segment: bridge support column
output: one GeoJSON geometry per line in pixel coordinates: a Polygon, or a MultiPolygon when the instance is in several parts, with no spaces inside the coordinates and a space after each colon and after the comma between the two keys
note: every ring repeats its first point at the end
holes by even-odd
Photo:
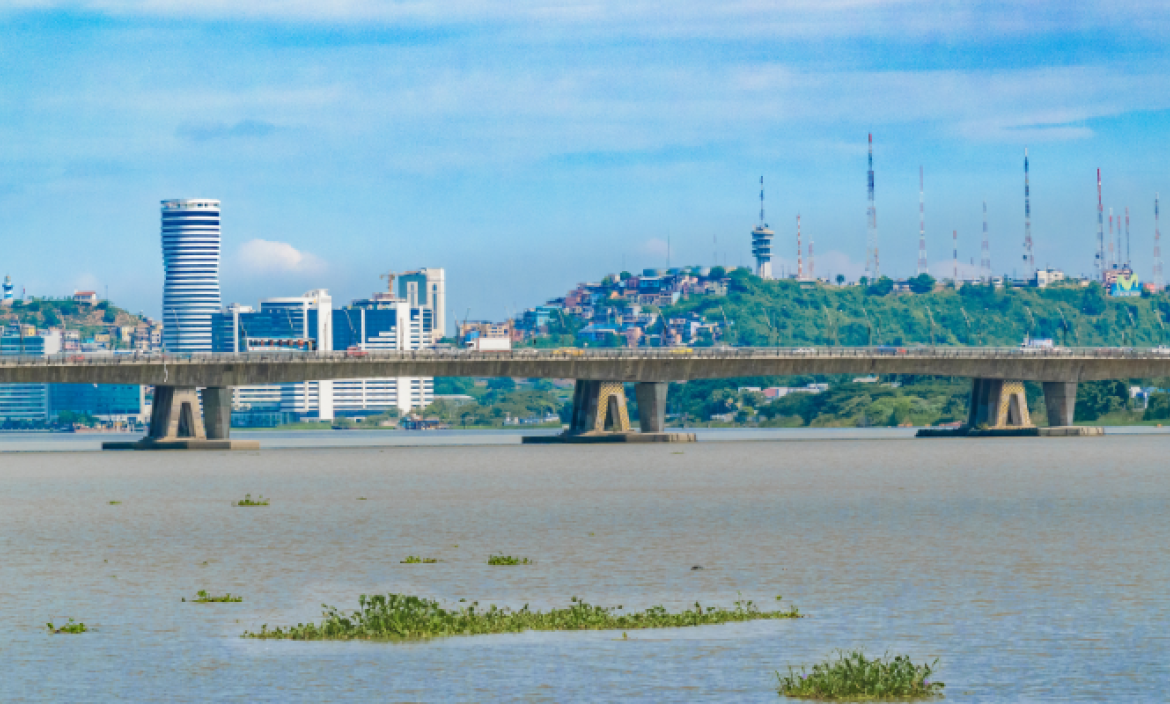
{"type": "Polygon", "coordinates": [[[155,387],[150,423],[146,437],[137,442],[103,442],[103,450],[208,450],[259,449],[258,441],[234,441],[229,439],[231,404],[231,388],[211,387],[203,391],[203,413],[200,412],[200,398],[196,388],[160,385],[155,387]]]}
{"type": "Polygon", "coordinates": [[[533,436],[522,438],[525,444],[611,442],[695,442],[693,433],[664,433],[667,384],[663,382],[638,382],[635,390],[639,405],[641,433],[631,430],[623,381],[576,380],[572,410],[568,429],[560,436],[533,436]]]}
{"type": "Polygon", "coordinates": [[[1077,382],[1042,382],[1046,410],[1048,418],[1048,425],[1054,427],[1072,427],[1074,423],[1075,405],[1077,389],[1077,382]]]}
{"type": "Polygon", "coordinates": [[[230,436],[232,389],[227,387],[206,387],[202,393],[203,414],[205,423],[206,437],[210,440],[227,440],[230,436]]]}
{"type": "Polygon", "coordinates": [[[977,378],[973,380],[967,426],[970,431],[1033,428],[1027,406],[1023,382],[977,378]]]}
{"type": "Polygon", "coordinates": [[[663,433],[665,426],[665,415],[668,387],[668,382],[640,382],[635,385],[635,394],[638,406],[640,430],[644,433],[663,433]]]}

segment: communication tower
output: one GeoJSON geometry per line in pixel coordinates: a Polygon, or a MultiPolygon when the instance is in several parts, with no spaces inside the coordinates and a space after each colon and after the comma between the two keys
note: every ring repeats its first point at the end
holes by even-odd
{"type": "Polygon", "coordinates": [[[1153,284],[1159,291],[1164,287],[1162,263],[1160,248],[1159,213],[1159,194],[1155,195],[1155,226],[1154,249],[1153,272],[1153,284]]]}
{"type": "Polygon", "coordinates": [[[1030,226],[1030,197],[1029,174],[1029,163],[1027,149],[1025,148],[1024,170],[1025,182],[1025,233],[1023,258],[1025,277],[1031,277],[1035,272],[1035,268],[1033,250],[1033,244],[1030,226]]]}
{"type": "Polygon", "coordinates": [[[983,201],[983,237],[981,247],[981,261],[980,266],[983,278],[986,282],[990,282],[991,274],[991,268],[989,248],[986,201],[983,201]]]}
{"type": "Polygon", "coordinates": [[[928,269],[924,222],[924,206],[923,167],[920,165],[920,235],[918,255],[917,273],[920,275],[926,273],[928,269]]]}
{"type": "Polygon", "coordinates": [[[872,280],[880,279],[880,270],[877,235],[876,212],[874,194],[874,178],[873,161],[872,132],[868,137],[868,205],[867,216],[868,220],[867,231],[867,258],[866,271],[872,280]]]}
{"type": "Polygon", "coordinates": [[[797,280],[803,280],[802,246],[801,243],[801,218],[799,214],[797,216],[797,262],[798,266],[797,273],[797,280]]]}
{"type": "Polygon", "coordinates": [[[1098,280],[1103,282],[1105,278],[1106,263],[1105,258],[1103,221],[1103,211],[1101,191],[1101,177],[1100,170],[1098,167],[1097,172],[1098,208],[1098,231],[1097,235],[1098,245],[1098,250],[1096,256],[1096,271],[1098,280]]]}
{"type": "Polygon", "coordinates": [[[953,283],[957,290],[959,284],[958,264],[957,249],[957,230],[953,230],[953,283]]]}
{"type": "Polygon", "coordinates": [[[763,176],[760,176],[760,223],[752,232],[752,254],[756,261],[756,274],[760,277],[766,279],[772,279],[771,250],[771,244],[774,233],[768,229],[765,221],[763,176]]]}

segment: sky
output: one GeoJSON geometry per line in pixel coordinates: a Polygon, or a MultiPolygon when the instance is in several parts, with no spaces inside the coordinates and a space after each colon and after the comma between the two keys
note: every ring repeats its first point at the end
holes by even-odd
{"type": "Polygon", "coordinates": [[[1023,155],[1030,156],[1032,231],[1037,265],[1091,274],[1096,246],[1096,169],[1101,168],[1105,211],[1129,208],[1133,266],[1144,280],[1151,278],[1155,193],[1170,195],[1170,5],[1146,0],[1000,2],[929,0],[680,0],[340,1],[268,0],[0,0],[0,270],[31,296],[60,296],[91,288],[134,312],[159,315],[162,287],[159,200],[210,197],[222,200],[224,304],[326,288],[341,302],[382,289],[382,272],[444,267],[452,317],[499,320],[612,272],[673,265],[750,265],[750,230],[758,223],[760,175],[765,178],[767,222],[775,232],[776,272],[795,267],[797,214],[805,241],[815,240],[817,275],[860,276],[866,256],[866,137],[872,132],[881,273],[904,277],[916,273],[919,223],[919,168],[924,169],[927,248],[933,274],[950,275],[953,232],[962,262],[979,261],[983,202],[987,204],[992,270],[1021,275],[1024,232],[1023,155]]]}

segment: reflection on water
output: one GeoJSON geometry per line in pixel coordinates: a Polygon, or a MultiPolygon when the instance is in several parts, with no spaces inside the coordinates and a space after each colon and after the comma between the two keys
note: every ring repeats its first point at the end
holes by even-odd
{"type": "Polygon", "coordinates": [[[304,449],[230,453],[10,453],[0,459],[0,633],[0,700],[493,700],[582,701],[603,699],[775,701],[772,670],[820,659],[837,646],[910,653],[918,660],[940,656],[949,699],[963,701],[1143,701],[1162,698],[1170,681],[1167,662],[1168,500],[1164,435],[976,440],[851,439],[823,435],[803,442],[711,442],[680,446],[462,446],[304,449]],[[741,595],[768,604],[781,593],[813,618],[634,633],[548,633],[449,639],[410,644],[253,642],[237,637],[246,629],[316,619],[322,602],[343,606],[378,590],[546,608],[578,595],[596,604],[682,608],[694,601],[729,604],[741,595]],[[46,636],[42,624],[71,616],[96,629],[81,636],[46,636]],[[183,604],[200,589],[244,595],[241,604],[183,604]],[[488,567],[492,552],[533,557],[533,567],[488,567]],[[266,508],[232,508],[245,493],[273,498],[266,508]],[[400,565],[411,553],[440,557],[435,565],[400,565]]]}

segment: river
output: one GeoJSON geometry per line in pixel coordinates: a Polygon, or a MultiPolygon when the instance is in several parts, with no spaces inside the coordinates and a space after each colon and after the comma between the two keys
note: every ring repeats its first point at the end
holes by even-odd
{"type": "Polygon", "coordinates": [[[917,662],[938,658],[949,701],[1163,701],[1170,679],[1167,436],[1112,433],[1102,438],[913,439],[894,431],[709,434],[694,445],[520,446],[498,433],[474,444],[459,433],[408,442],[401,435],[354,432],[308,440],[305,434],[269,434],[262,452],[103,453],[86,451],[94,438],[1,437],[0,466],[0,700],[265,701],[776,701],[774,670],[820,661],[837,647],[910,654],[917,662]],[[538,633],[450,638],[411,644],[256,641],[239,638],[244,630],[316,619],[322,603],[351,608],[359,594],[398,592],[511,606],[564,606],[572,595],[602,605],[687,607],[694,602],[729,605],[741,595],[771,608],[777,594],[809,615],[808,619],[633,632],[538,633]],[[200,589],[244,595],[238,604],[184,604],[200,589]],[[47,635],[43,623],[82,620],[94,630],[78,636],[47,635]],[[496,552],[532,558],[532,566],[488,567],[486,557],[496,552]],[[246,492],[272,498],[268,508],[233,508],[246,492]],[[408,554],[440,558],[438,565],[400,565],[408,554]]]}

